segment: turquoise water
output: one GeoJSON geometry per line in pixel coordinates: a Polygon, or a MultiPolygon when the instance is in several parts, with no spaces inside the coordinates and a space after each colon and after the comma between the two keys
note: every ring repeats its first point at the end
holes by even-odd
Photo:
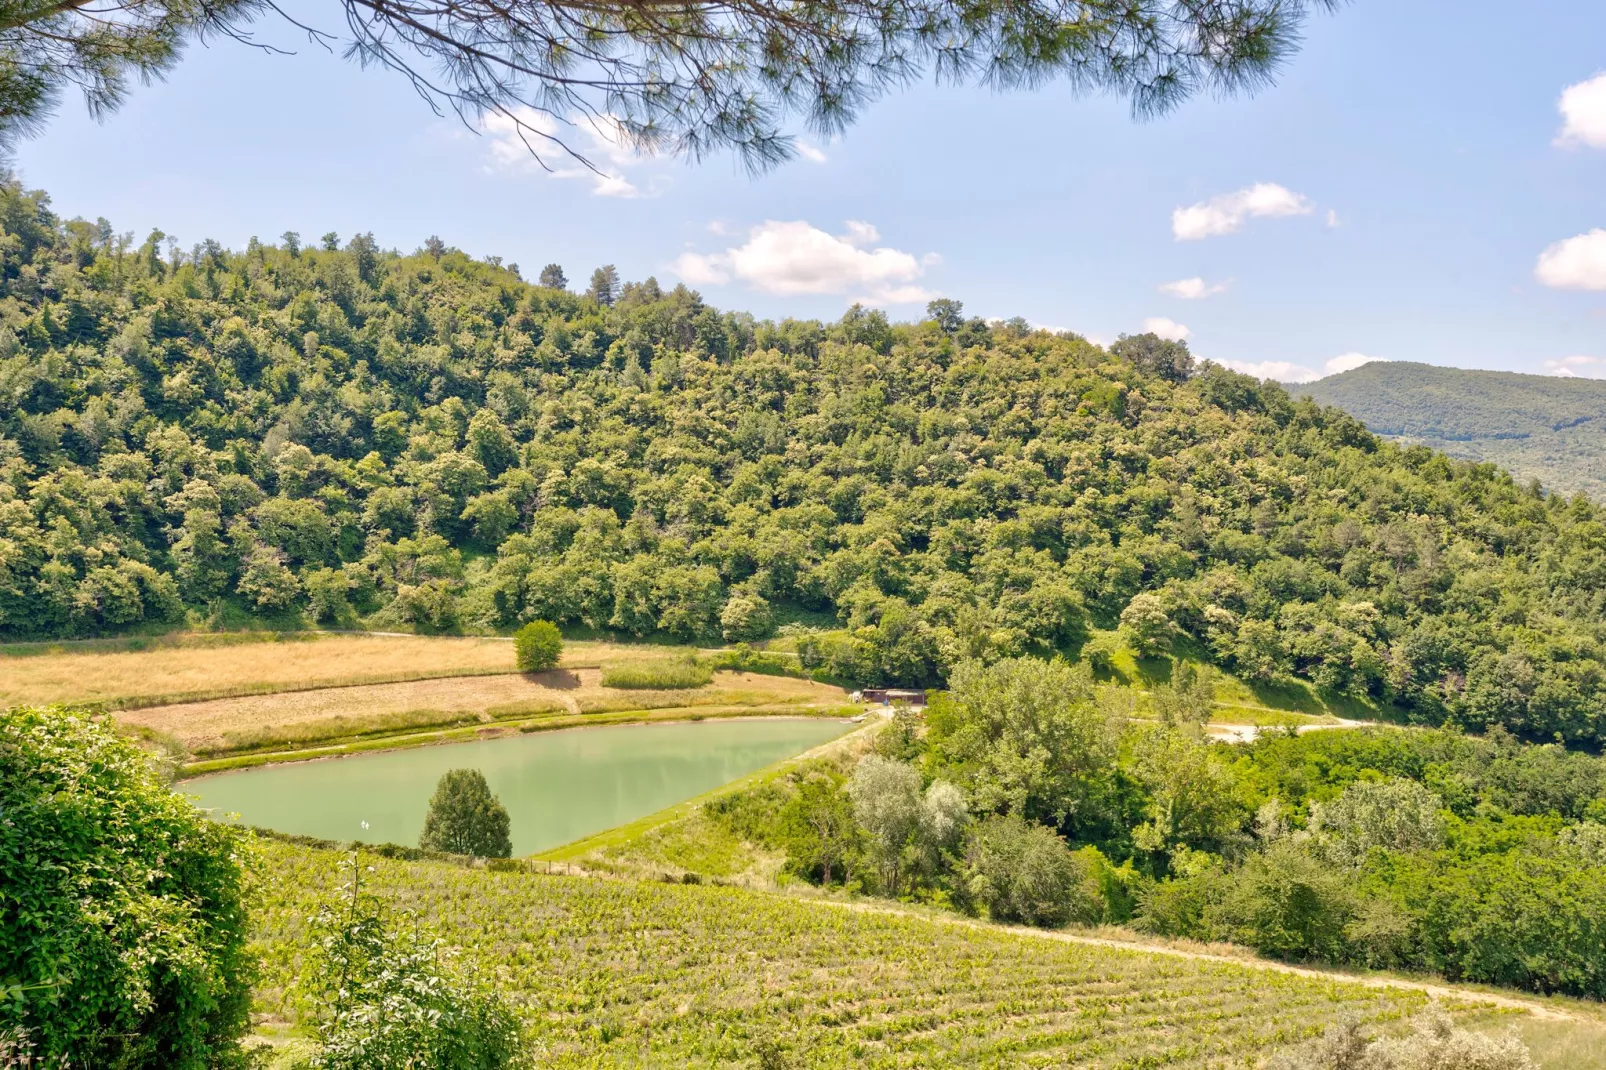
{"type": "Polygon", "coordinates": [[[567,730],[256,768],[185,781],[177,788],[220,815],[238,813],[245,824],[336,840],[417,844],[429,801],[439,777],[449,769],[478,768],[510,813],[514,856],[548,849],[639,818],[835,738],[851,726],[836,720],[732,720],[659,725],[631,725],[567,730]]]}

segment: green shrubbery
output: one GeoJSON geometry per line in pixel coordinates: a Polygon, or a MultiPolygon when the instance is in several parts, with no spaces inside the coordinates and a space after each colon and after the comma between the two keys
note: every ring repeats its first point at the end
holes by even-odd
{"type": "Polygon", "coordinates": [[[548,621],[538,620],[527,623],[519,628],[514,637],[516,665],[523,672],[542,672],[556,667],[561,657],[563,646],[562,638],[557,626],[548,621]]]}
{"type": "Polygon", "coordinates": [[[948,904],[996,918],[1052,926],[1128,920],[1156,935],[1235,942],[1284,959],[1432,971],[1457,979],[1600,997],[1606,994],[1606,770],[1603,758],[1524,744],[1499,731],[1482,740],[1444,731],[1359,730],[1296,734],[1273,730],[1249,746],[1210,743],[1199,728],[1195,689],[1185,680],[1154,699],[1161,721],[1128,723],[1119,716],[1123,691],[1101,692],[1084,668],[1022,659],[958,667],[952,692],[937,697],[923,719],[905,712],[883,728],[870,754],[851,770],[821,764],[709,806],[708,815],[743,839],[787,853],[787,870],[800,878],[888,896],[948,904]]]}
{"type": "Polygon", "coordinates": [[[806,675],[796,654],[756,650],[746,643],[738,643],[733,649],[719,651],[709,656],[708,663],[715,670],[741,671],[773,675],[806,675]]]}
{"type": "Polygon", "coordinates": [[[1096,875],[1052,829],[1012,815],[991,817],[977,827],[969,841],[965,867],[968,892],[995,920],[1058,928],[1071,923],[1096,924],[1104,918],[1104,901],[1096,875]]]}
{"type": "Polygon", "coordinates": [[[237,1058],[236,1041],[248,1027],[251,967],[246,948],[246,865],[251,847],[243,832],[205,817],[166,784],[143,752],[117,735],[109,723],[62,709],[14,708],[0,712],[0,992],[0,1032],[17,1027],[30,1031],[46,1066],[66,1058],[73,1067],[149,1068],[153,1070],[212,1070],[237,1058]]]}
{"type": "Polygon", "coordinates": [[[325,904],[313,920],[311,953],[304,962],[301,983],[310,1004],[310,1021],[318,1047],[305,1066],[314,1070],[502,1070],[527,1065],[517,1016],[488,983],[471,971],[456,967],[444,942],[431,935],[416,916],[392,917],[381,899],[360,890],[360,870],[354,860],[346,866],[348,879],[337,904],[325,904]]]}
{"type": "Polygon", "coordinates": [[[689,659],[665,660],[647,662],[611,667],[603,670],[601,682],[604,687],[637,690],[666,690],[699,688],[712,682],[714,668],[706,662],[689,659]]]}

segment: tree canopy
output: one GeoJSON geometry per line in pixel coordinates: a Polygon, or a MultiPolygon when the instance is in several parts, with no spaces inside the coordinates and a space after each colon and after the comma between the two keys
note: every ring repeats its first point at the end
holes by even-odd
{"type": "Polygon", "coordinates": [[[423,849],[488,858],[505,858],[511,855],[509,814],[496,795],[492,794],[483,774],[474,769],[455,769],[443,774],[431,799],[418,845],[423,849]]]}
{"type": "Polygon", "coordinates": [[[556,667],[562,652],[562,638],[557,626],[548,621],[532,621],[519,628],[515,635],[515,658],[518,669],[528,672],[541,672],[556,667]]]}
{"type": "MultiPolygon", "coordinates": [[[[841,131],[866,104],[927,74],[947,83],[974,82],[995,88],[1035,87],[1058,78],[1079,92],[1109,91],[1128,97],[1136,114],[1157,114],[1200,89],[1227,93],[1264,84],[1297,47],[1309,11],[1334,8],[1339,0],[842,0],[522,0],[441,4],[412,0],[339,0],[344,31],[297,23],[314,43],[338,47],[361,64],[396,71],[431,105],[473,122],[492,112],[511,120],[536,156],[556,151],[581,157],[567,131],[580,122],[641,151],[667,151],[696,158],[716,149],[735,149],[752,168],[771,164],[792,154],[791,119],[827,136],[841,131]]],[[[93,113],[117,107],[133,80],[158,77],[173,66],[189,42],[222,37],[253,45],[248,28],[260,17],[290,18],[269,0],[7,0],[0,4],[0,140],[36,129],[64,90],[79,88],[93,113]]]]}

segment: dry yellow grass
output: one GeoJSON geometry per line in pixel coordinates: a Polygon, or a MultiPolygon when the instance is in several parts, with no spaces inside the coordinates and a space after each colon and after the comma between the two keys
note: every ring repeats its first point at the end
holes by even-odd
{"type": "Polygon", "coordinates": [[[625,691],[601,687],[599,669],[576,669],[532,675],[469,676],[255,695],[123,710],[118,716],[124,722],[173,736],[191,750],[212,752],[247,745],[266,736],[317,738],[403,725],[390,715],[407,714],[412,724],[445,723],[455,714],[481,715],[486,719],[537,714],[543,712],[594,713],[620,710],[713,706],[836,706],[846,699],[840,688],[792,678],[721,671],[710,686],[684,690],[625,691]],[[277,732],[305,725],[307,732],[277,732]]]}
{"type": "MultiPolygon", "coordinates": [[[[514,671],[512,644],[503,639],[442,637],[326,635],[289,641],[229,641],[229,637],[204,636],[180,637],[140,651],[108,651],[89,645],[62,644],[22,656],[0,654],[0,705],[99,702],[114,706],[134,706],[297,689],[514,671]]],[[[564,666],[604,666],[664,658],[664,647],[593,642],[566,643],[564,666]]]]}

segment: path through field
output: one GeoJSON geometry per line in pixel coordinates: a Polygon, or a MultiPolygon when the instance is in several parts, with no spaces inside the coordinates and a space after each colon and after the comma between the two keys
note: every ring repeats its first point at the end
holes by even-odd
{"type": "MultiPolygon", "coordinates": [[[[1284,726],[1221,723],[1211,722],[1204,727],[1212,738],[1226,742],[1243,743],[1252,742],[1265,732],[1286,731],[1284,726]]],[[[1331,723],[1313,723],[1294,726],[1296,732],[1302,734],[1315,731],[1383,727],[1391,727],[1379,722],[1336,719],[1331,723]]]]}

